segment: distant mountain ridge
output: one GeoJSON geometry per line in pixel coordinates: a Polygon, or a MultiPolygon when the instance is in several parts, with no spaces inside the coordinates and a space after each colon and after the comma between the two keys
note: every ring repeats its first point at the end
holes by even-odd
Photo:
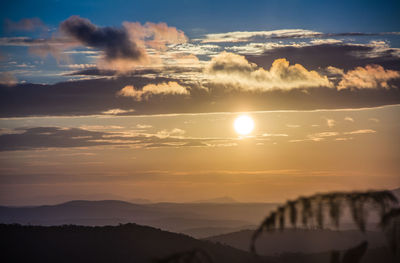
{"type": "Polygon", "coordinates": [[[129,223],[134,223],[151,226],[162,229],[179,233],[185,233],[199,237],[203,237],[225,233],[227,228],[233,231],[241,229],[250,225],[257,225],[263,216],[276,206],[276,204],[257,204],[235,203],[224,204],[212,203],[167,203],[135,204],[124,201],[112,200],[95,201],[75,200],[56,205],[50,205],[30,207],[8,207],[0,206],[0,223],[14,223],[40,225],[57,225],[70,224],[94,226],[115,225],[129,223]]]}
{"type": "Polygon", "coordinates": [[[231,197],[227,196],[222,196],[224,197],[219,197],[210,199],[198,200],[191,202],[192,203],[239,203],[239,202],[231,197]]]}

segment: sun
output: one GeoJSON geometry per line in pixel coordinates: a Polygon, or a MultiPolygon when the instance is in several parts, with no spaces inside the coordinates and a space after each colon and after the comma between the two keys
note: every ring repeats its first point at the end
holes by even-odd
{"type": "Polygon", "coordinates": [[[246,135],[252,132],[254,128],[254,122],[252,118],[246,115],[241,115],[237,117],[234,122],[234,128],[237,133],[241,135],[246,135]]]}

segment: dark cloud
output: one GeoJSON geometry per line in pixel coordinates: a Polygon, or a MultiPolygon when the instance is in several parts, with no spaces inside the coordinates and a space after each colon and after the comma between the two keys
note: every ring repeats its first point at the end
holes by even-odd
{"type": "Polygon", "coordinates": [[[137,69],[126,71],[122,74],[116,70],[111,70],[101,69],[94,67],[95,68],[90,68],[76,71],[66,74],[70,76],[75,76],[79,75],[84,76],[122,76],[120,75],[127,76],[132,76],[130,77],[136,76],[138,77],[148,75],[157,76],[161,76],[167,74],[174,75],[174,74],[178,75],[181,73],[191,73],[195,72],[202,73],[202,68],[178,67],[163,67],[162,69],[156,68],[137,69]]]}
{"type": "Polygon", "coordinates": [[[86,76],[113,76],[118,74],[119,73],[115,70],[109,70],[94,68],[88,68],[90,69],[86,69],[72,72],[66,75],[75,76],[79,75],[86,76]]]}
{"type": "Polygon", "coordinates": [[[108,79],[99,79],[65,82],[50,85],[38,84],[18,84],[14,87],[0,86],[0,117],[46,116],[87,115],[100,114],[111,109],[117,109],[129,111],[123,114],[139,115],[175,113],[192,113],[238,111],[263,110],[302,110],[370,107],[400,103],[400,82],[397,78],[388,84],[397,88],[384,89],[346,89],[338,90],[334,88],[308,88],[306,93],[302,89],[295,90],[273,90],[266,92],[248,92],[240,90],[228,90],[224,84],[207,84],[208,91],[193,84],[182,83],[182,85],[190,86],[190,96],[156,95],[145,101],[136,101],[129,97],[123,97],[115,95],[127,85],[132,85],[139,90],[146,85],[174,81],[181,82],[177,79],[159,78],[147,78],[135,76],[122,76],[108,79]]]}
{"type": "Polygon", "coordinates": [[[176,130],[164,130],[158,133],[152,134],[141,133],[135,134],[128,134],[120,132],[107,132],[93,131],[84,129],[76,128],[44,127],[36,127],[32,128],[19,128],[12,130],[11,133],[0,134],[0,151],[31,150],[45,148],[88,147],[93,146],[112,145],[117,146],[124,145],[126,146],[133,145],[150,148],[171,147],[183,147],[206,146],[206,142],[219,141],[215,139],[187,138],[177,135],[176,130]]]}
{"type": "Polygon", "coordinates": [[[93,24],[87,19],[76,16],[72,16],[60,24],[60,30],[64,33],[79,41],[84,45],[91,47],[100,49],[104,51],[106,60],[123,59],[140,60],[144,55],[143,51],[137,46],[135,42],[130,41],[129,35],[125,28],[99,27],[93,24]]]}
{"type": "Polygon", "coordinates": [[[64,129],[56,127],[35,127],[37,128],[17,129],[11,134],[4,134],[0,135],[0,151],[21,150],[26,150],[39,148],[56,147],[78,147],[99,145],[94,140],[102,138],[103,133],[73,128],[69,129],[64,129]]]}
{"type": "Polygon", "coordinates": [[[47,45],[67,45],[76,44],[76,41],[68,38],[56,38],[46,39],[42,38],[20,37],[4,37],[0,38],[0,46],[25,46],[29,47],[47,45]]]}

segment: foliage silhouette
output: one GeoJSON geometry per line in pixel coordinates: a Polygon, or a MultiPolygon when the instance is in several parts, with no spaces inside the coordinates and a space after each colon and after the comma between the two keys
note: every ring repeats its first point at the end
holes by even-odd
{"type": "Polygon", "coordinates": [[[356,246],[347,250],[344,254],[342,260],[340,260],[340,252],[334,251],[331,255],[331,263],[357,263],[361,262],[361,260],[366,251],[368,246],[368,242],[364,241],[356,246]]]}
{"type": "Polygon", "coordinates": [[[396,257],[400,259],[400,208],[393,208],[385,214],[383,216],[381,220],[381,226],[383,229],[389,241],[391,248],[392,252],[394,253],[396,257]]]}
{"type": "Polygon", "coordinates": [[[297,227],[298,222],[299,223],[304,227],[310,226],[310,222],[315,223],[320,229],[324,228],[325,218],[327,213],[335,227],[339,227],[341,215],[345,206],[349,208],[351,213],[352,219],[360,231],[365,232],[367,215],[365,208],[368,205],[379,212],[382,219],[389,209],[394,207],[398,201],[392,192],[388,191],[368,191],[366,192],[333,192],[321,194],[317,194],[307,197],[300,197],[295,200],[287,201],[286,203],[270,213],[256,230],[253,235],[250,244],[250,248],[253,253],[256,253],[255,244],[260,235],[265,231],[272,231],[278,228],[282,231],[286,226],[287,219],[293,227],[297,227]],[[301,222],[299,222],[299,217],[301,217],[301,222]]]}

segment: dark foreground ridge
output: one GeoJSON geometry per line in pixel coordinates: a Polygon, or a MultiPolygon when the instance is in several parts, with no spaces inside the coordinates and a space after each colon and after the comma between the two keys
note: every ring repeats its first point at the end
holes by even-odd
{"type": "Polygon", "coordinates": [[[121,263],[127,262],[131,263],[154,262],[174,254],[198,249],[206,252],[214,262],[265,262],[249,253],[223,245],[195,239],[185,235],[164,231],[150,227],[133,224],[128,224],[116,226],[94,227],[69,225],[48,227],[40,226],[29,226],[0,224],[0,246],[2,250],[2,258],[7,260],[2,262],[32,262],[85,263],[89,262],[106,263],[116,262],[121,263]]]}

